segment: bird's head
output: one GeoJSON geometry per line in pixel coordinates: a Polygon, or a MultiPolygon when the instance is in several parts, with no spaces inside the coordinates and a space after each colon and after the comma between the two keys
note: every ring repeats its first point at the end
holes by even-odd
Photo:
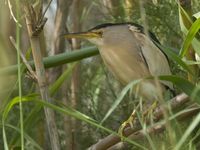
{"type": "MultiPolygon", "coordinates": [[[[130,26],[133,26],[133,24],[127,23],[105,23],[107,24],[102,24],[95,27],[85,32],[72,33],[64,34],[65,38],[80,38],[85,39],[89,41],[99,47],[101,46],[110,44],[118,46],[117,45],[120,43],[123,44],[121,43],[125,40],[123,39],[127,39],[127,35],[128,37],[130,33],[131,34],[129,30],[128,30],[130,26]]],[[[138,28],[139,28],[139,26],[134,24],[135,27],[138,28]]]]}
{"type": "Polygon", "coordinates": [[[85,39],[98,46],[102,45],[103,44],[103,40],[104,28],[93,28],[89,30],[84,32],[70,33],[64,35],[65,38],[78,38],[85,39]]]}

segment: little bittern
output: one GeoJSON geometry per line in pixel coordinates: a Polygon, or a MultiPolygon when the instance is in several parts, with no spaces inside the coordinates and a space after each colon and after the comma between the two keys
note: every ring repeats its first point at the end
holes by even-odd
{"type": "MultiPolygon", "coordinates": [[[[155,44],[159,42],[153,33],[149,32],[148,31],[148,35],[144,34],[144,30],[142,26],[132,23],[121,23],[115,24],[110,23],[106,24],[99,25],[85,32],[65,34],[65,38],[83,38],[88,40],[97,46],[100,52],[100,54],[105,64],[112,73],[119,81],[125,85],[134,80],[135,80],[151,76],[171,75],[171,73],[167,57],[155,44]]],[[[164,81],[147,80],[143,80],[138,86],[137,90],[137,94],[149,101],[158,100],[158,91],[164,92],[167,88],[173,90],[173,86],[171,83],[164,81]]]]}

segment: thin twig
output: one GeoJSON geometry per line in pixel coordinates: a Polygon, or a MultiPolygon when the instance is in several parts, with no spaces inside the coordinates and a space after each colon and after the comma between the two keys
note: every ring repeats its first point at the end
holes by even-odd
{"type": "Polygon", "coordinates": [[[8,0],[8,5],[10,13],[13,19],[19,27],[23,27],[22,26],[19,22],[14,15],[13,11],[12,10],[12,6],[10,2],[10,0],[8,0]]]}
{"type": "Polygon", "coordinates": [[[39,23],[41,23],[44,18],[45,15],[48,9],[49,8],[52,1],[53,0],[50,0],[48,4],[47,5],[47,6],[44,11],[40,19],[39,23]]]}
{"type": "MultiPolygon", "coordinates": [[[[20,53],[20,57],[21,55],[22,60],[26,66],[28,70],[31,74],[31,76],[35,77],[33,78],[37,80],[37,77],[35,73],[29,63],[26,59],[24,55],[22,54],[24,53],[20,53]]],[[[17,50],[17,46],[15,41],[13,37],[11,36],[10,35],[10,39],[12,43],[16,50],[17,50]]],[[[21,51],[20,50],[20,52],[21,52],[21,51]]]]}

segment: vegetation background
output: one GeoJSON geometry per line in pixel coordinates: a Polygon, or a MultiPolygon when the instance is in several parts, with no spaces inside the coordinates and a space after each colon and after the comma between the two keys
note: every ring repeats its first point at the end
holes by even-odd
{"type": "MultiPolygon", "coordinates": [[[[199,96],[199,70],[198,66],[199,62],[196,60],[195,53],[200,54],[199,42],[200,14],[200,5],[199,0],[120,0],[53,0],[50,2],[46,0],[0,0],[0,102],[0,110],[1,114],[0,131],[0,149],[55,149],[80,150],[89,148],[93,145],[95,149],[105,149],[105,147],[113,147],[109,149],[180,149],[191,150],[200,148],[199,135],[199,96]],[[161,128],[154,127],[147,131],[140,128],[134,132],[140,135],[136,137],[133,133],[132,140],[124,138],[124,142],[115,142],[113,145],[114,137],[110,142],[104,138],[105,143],[104,147],[100,142],[100,148],[94,146],[100,140],[111,134],[116,136],[118,130],[120,126],[130,115],[135,105],[135,101],[128,94],[129,87],[122,87],[108,71],[104,66],[96,48],[87,41],[74,39],[70,40],[66,40],[59,35],[69,32],[77,32],[87,30],[99,24],[108,22],[116,23],[123,22],[134,22],[145,26],[155,34],[164,47],[166,53],[169,57],[173,76],[164,79],[174,83],[176,88],[176,94],[185,93],[192,99],[188,102],[188,96],[180,97],[180,101],[185,99],[184,103],[179,103],[178,108],[175,112],[171,106],[164,115],[164,119],[156,124],[163,127],[161,128]],[[185,112],[187,117],[182,117],[181,122],[175,118],[185,112]],[[99,124],[107,114],[105,122],[99,124]],[[44,67],[41,58],[45,57],[44,67]],[[36,64],[33,68],[33,60],[36,64]],[[192,113],[187,114],[190,110],[192,113]],[[109,109],[111,113],[107,113],[109,109]]],[[[143,129],[147,128],[146,124],[142,124],[143,129]]]]}

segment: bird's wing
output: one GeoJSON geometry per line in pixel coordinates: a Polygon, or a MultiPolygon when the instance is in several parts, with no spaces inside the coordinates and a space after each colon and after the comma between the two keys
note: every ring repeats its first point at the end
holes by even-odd
{"type": "MultiPolygon", "coordinates": [[[[132,27],[128,28],[130,29],[135,37],[138,41],[137,41],[141,47],[141,50],[143,58],[144,58],[146,63],[147,63],[149,71],[153,76],[167,75],[171,75],[171,73],[168,61],[166,57],[163,53],[153,42],[153,41],[148,38],[145,34],[140,32],[141,31],[135,30],[137,29],[132,27]]],[[[172,83],[164,81],[161,81],[163,84],[167,86],[171,89],[173,89],[173,87],[172,83]]]]}

